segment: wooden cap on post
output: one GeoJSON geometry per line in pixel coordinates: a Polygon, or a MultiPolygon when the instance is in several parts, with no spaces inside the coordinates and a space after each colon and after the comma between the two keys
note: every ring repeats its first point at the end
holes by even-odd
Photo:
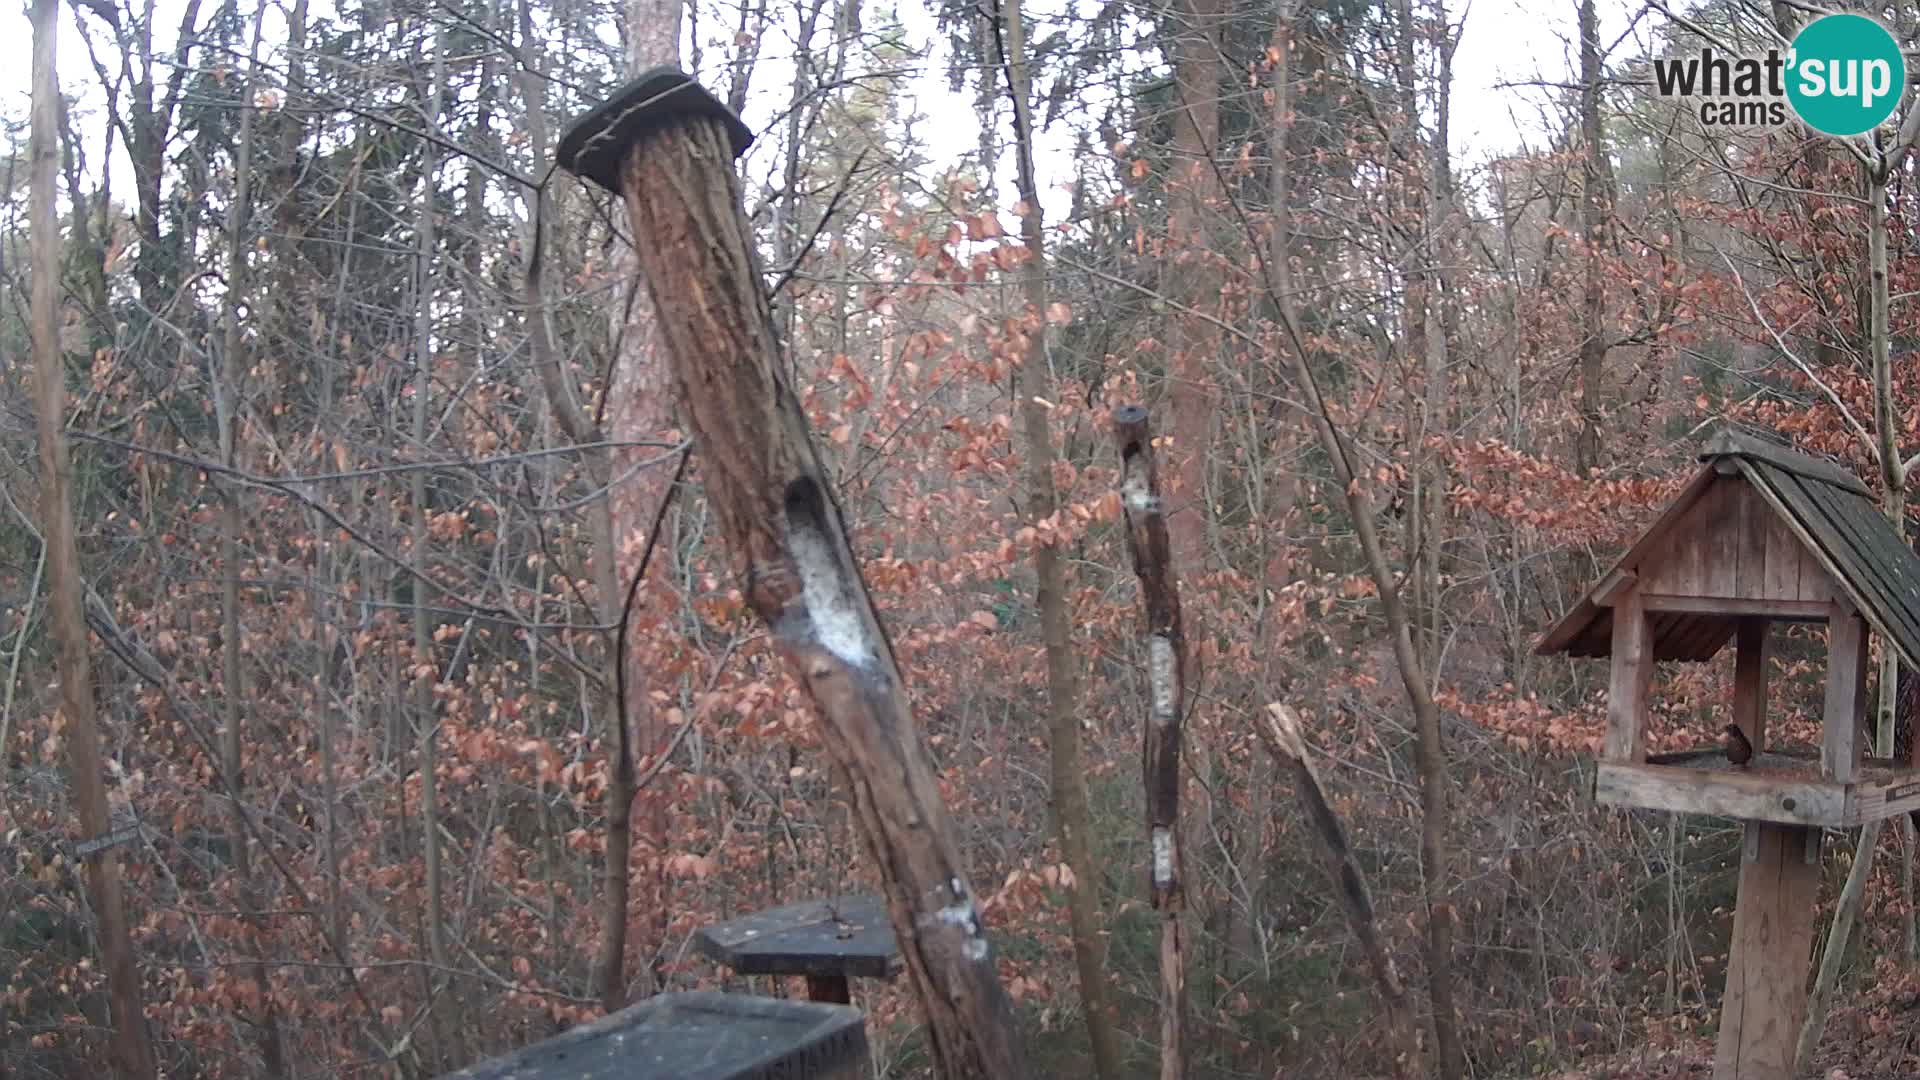
{"type": "Polygon", "coordinates": [[[626,154],[648,134],[690,117],[712,117],[724,125],[736,158],[753,142],[753,134],[736,114],[690,76],[672,66],[658,66],[643,73],[615,92],[607,101],[575,120],[563,133],[556,153],[559,166],[616,194],[622,194],[621,173],[626,154]]]}
{"type": "Polygon", "coordinates": [[[1122,405],[1113,409],[1111,415],[1116,437],[1124,450],[1128,445],[1145,443],[1150,438],[1149,421],[1150,414],[1147,409],[1138,405],[1122,405]]]}

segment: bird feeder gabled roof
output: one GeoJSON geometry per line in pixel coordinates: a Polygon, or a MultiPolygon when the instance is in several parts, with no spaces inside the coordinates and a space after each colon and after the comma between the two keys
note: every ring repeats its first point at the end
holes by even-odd
{"type": "Polygon", "coordinates": [[[1715,581],[1678,610],[1649,610],[1656,660],[1706,660],[1731,638],[1740,617],[1762,611],[1779,592],[1760,588],[1762,559],[1769,574],[1787,559],[1798,560],[1800,596],[1841,601],[1858,611],[1907,664],[1920,668],[1920,560],[1883,515],[1865,482],[1836,464],[1731,430],[1722,430],[1699,455],[1703,465],[1679,496],[1618,562],[1541,640],[1535,653],[1603,657],[1611,654],[1613,598],[1628,588],[1687,577],[1715,581]]]}

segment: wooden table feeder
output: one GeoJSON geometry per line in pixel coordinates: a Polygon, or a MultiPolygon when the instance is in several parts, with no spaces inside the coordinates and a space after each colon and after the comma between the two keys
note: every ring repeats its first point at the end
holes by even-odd
{"type": "Polygon", "coordinates": [[[865,1080],[870,1071],[869,1051],[862,1014],[845,1006],[706,992],[662,994],[536,1044],[447,1076],[444,1080],[787,1080],[865,1080]]]}
{"type": "Polygon", "coordinates": [[[1716,1080],[1791,1080],[1795,1045],[1804,1016],[1819,883],[1819,838],[1822,827],[1850,827],[1920,808],[1920,754],[1900,762],[1862,758],[1868,632],[1920,667],[1920,560],[1894,531],[1861,480],[1834,464],[1730,431],[1715,436],[1701,456],[1704,465],[1679,496],[1609,573],[1545,636],[1537,653],[1612,658],[1607,729],[1594,792],[1601,803],[1743,819],[1746,833],[1714,1076],[1716,1080]],[[1732,719],[1755,750],[1749,762],[1735,765],[1723,744],[1700,750],[1648,756],[1644,740],[1647,688],[1656,660],[1708,661],[1731,640],[1736,649],[1732,719]],[[1770,622],[1827,623],[1829,656],[1819,754],[1769,748],[1766,741],[1766,646],[1770,622]]]}
{"type": "Polygon", "coordinates": [[[848,895],[778,907],[702,929],[694,938],[697,949],[743,975],[800,975],[805,977],[810,1001],[850,1004],[850,977],[891,979],[902,970],[902,957],[884,905],[877,896],[848,895]]]}

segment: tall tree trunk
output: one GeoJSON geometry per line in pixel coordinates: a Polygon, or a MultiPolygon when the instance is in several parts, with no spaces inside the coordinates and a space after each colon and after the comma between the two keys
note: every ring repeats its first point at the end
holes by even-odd
{"type": "Polygon", "coordinates": [[[1404,363],[1409,373],[1418,365],[1421,377],[1406,379],[1407,421],[1413,433],[1409,448],[1413,464],[1408,510],[1408,603],[1416,631],[1415,641],[1422,663],[1431,671],[1438,651],[1438,524],[1445,479],[1430,472],[1426,436],[1444,427],[1444,382],[1446,357],[1444,336],[1434,333],[1434,207],[1440,200],[1434,166],[1445,161],[1443,150],[1424,153],[1420,137],[1417,50],[1420,35],[1415,23],[1412,0],[1396,0],[1396,51],[1395,196],[1400,224],[1407,236],[1402,313],[1404,363]]]}
{"type": "MultiPolygon", "coordinates": [[[[1218,326],[1204,316],[1218,310],[1225,281],[1210,237],[1213,215],[1230,212],[1215,158],[1220,140],[1220,108],[1224,71],[1221,37],[1225,7],[1223,0],[1178,0],[1171,13],[1178,21],[1171,46],[1176,95],[1168,232],[1164,263],[1167,292],[1180,300],[1186,310],[1172,318],[1167,335],[1167,391],[1173,488],[1167,509],[1173,560],[1188,577],[1186,684],[1198,694],[1207,682],[1208,593],[1202,580],[1208,569],[1208,465],[1216,400],[1212,378],[1221,347],[1218,326]]],[[[1220,836],[1226,861],[1234,860],[1232,823],[1220,819],[1233,811],[1231,802],[1212,797],[1219,785],[1195,784],[1199,812],[1186,815],[1186,850],[1199,853],[1194,835],[1220,836]]],[[[1186,901],[1210,931],[1206,939],[1230,943],[1239,933],[1232,924],[1241,916],[1233,897],[1201,886],[1186,893],[1186,901]]],[[[1211,761],[1205,741],[1195,736],[1184,744],[1190,774],[1209,777],[1211,761]]],[[[1191,880],[1203,886],[1210,877],[1196,869],[1191,880]]]]}
{"type": "MultiPolygon", "coordinates": [[[[243,764],[243,702],[249,700],[241,643],[240,592],[240,539],[244,527],[240,484],[229,476],[223,485],[221,551],[222,581],[223,707],[222,768],[229,778],[230,819],[229,834],[240,907],[257,932],[265,928],[259,919],[243,800],[246,786],[243,764]]],[[[214,376],[221,462],[232,471],[240,468],[240,435],[245,413],[246,345],[238,314],[247,296],[248,244],[256,110],[243,107],[239,113],[234,186],[228,221],[226,285],[222,313],[223,328],[220,369],[214,376]]],[[[257,1025],[266,1074],[274,1078],[285,1074],[278,1019],[265,963],[247,965],[260,997],[257,1025]]],[[[248,73],[238,95],[245,103],[256,85],[262,20],[256,15],[250,48],[248,73]]],[[[260,934],[254,948],[263,947],[266,938],[260,934]]]]}
{"type": "MultiPolygon", "coordinates": [[[[1047,671],[1052,804],[1062,850],[1074,878],[1068,890],[1074,954],[1096,1077],[1117,1080],[1122,1068],[1114,1017],[1108,1002],[1098,896],[1100,878],[1090,847],[1091,823],[1078,706],[1078,662],[1074,652],[1066,567],[1057,542],[1044,540],[1034,547],[1037,593],[1047,671]]],[[[1054,397],[1048,378],[1046,342],[1048,301],[1043,213],[1034,166],[1030,75],[1021,0],[1005,0],[1001,6],[1003,61],[1013,114],[1018,188],[1024,210],[1020,230],[1029,255],[1022,281],[1026,310],[1020,324],[1025,342],[1012,376],[1026,452],[1023,472],[1028,522],[1038,526],[1058,513],[1058,497],[1054,481],[1055,451],[1044,398],[1054,397]]]]}
{"type": "MultiPolygon", "coordinates": [[[[411,581],[414,666],[409,672],[420,778],[420,818],[425,866],[425,931],[432,970],[422,982],[427,990],[434,1044],[432,1059],[444,1063],[453,1051],[450,1027],[454,1012],[441,1001],[450,988],[438,789],[438,711],[434,689],[440,678],[434,647],[435,611],[433,589],[422,577],[411,581]]],[[[416,219],[414,360],[412,435],[415,447],[425,447],[435,364],[433,302],[436,289],[436,192],[437,146],[423,140],[420,197],[416,219]]],[[[426,494],[424,469],[410,472],[411,557],[423,570],[427,566],[429,505],[426,494]]],[[[444,42],[435,38],[431,84],[425,126],[430,133],[438,128],[444,90],[444,42]]]]}
{"type": "MultiPolygon", "coordinates": [[[[604,804],[608,831],[603,883],[603,934],[594,985],[604,1008],[611,1012],[625,1003],[627,980],[625,971],[629,910],[644,912],[646,927],[638,946],[647,966],[643,992],[650,994],[659,986],[655,961],[667,938],[668,886],[663,857],[668,841],[667,792],[663,783],[635,796],[637,770],[663,750],[664,733],[651,703],[647,635],[628,632],[626,653],[614,660],[624,666],[625,701],[610,693],[602,709],[612,760],[604,804]],[[651,853],[640,868],[641,894],[633,899],[631,856],[636,818],[643,848],[651,853]]],[[[608,425],[616,444],[660,440],[672,425],[673,405],[649,297],[640,283],[631,248],[623,245],[618,256],[618,281],[632,283],[631,301],[614,328],[618,345],[614,369],[608,373],[608,425]]],[[[655,591],[642,586],[631,612],[623,611],[627,582],[651,537],[645,535],[659,505],[668,495],[668,473],[644,468],[626,482],[611,487],[608,501],[596,503],[591,516],[596,548],[595,579],[603,625],[637,620],[655,591]]],[[[629,75],[657,66],[679,63],[683,0],[626,0],[629,75]]],[[[650,450],[635,445],[593,453],[604,486],[650,450]]],[[[593,434],[568,429],[568,435],[586,442],[593,434]]],[[[617,646],[617,634],[609,636],[609,656],[617,646]]]]}
{"type": "MultiPolygon", "coordinates": [[[[1207,242],[1209,215],[1223,211],[1225,197],[1212,159],[1219,141],[1222,55],[1218,41],[1222,9],[1220,0],[1180,0],[1176,13],[1182,21],[1172,47],[1178,105],[1174,117],[1174,164],[1167,255],[1178,274],[1175,292],[1196,312],[1218,305],[1221,294],[1220,275],[1207,242]]],[[[1187,313],[1173,319],[1169,337],[1168,396],[1171,404],[1174,468],[1178,490],[1169,507],[1168,523],[1175,562],[1190,573],[1200,573],[1206,562],[1206,476],[1212,412],[1211,371],[1218,349],[1218,331],[1212,321],[1187,313]]]]}
{"type": "MultiPolygon", "coordinates": [[[[57,0],[35,0],[31,10],[33,34],[29,220],[32,268],[30,314],[36,382],[36,419],[41,475],[41,524],[46,561],[49,609],[60,687],[60,707],[66,721],[70,782],[83,840],[100,837],[110,829],[110,813],[104,784],[73,509],[70,500],[72,470],[65,428],[65,364],[60,345],[59,297],[61,257],[55,206],[58,158],[57,0]]],[[[143,1014],[141,985],[126,913],[116,848],[108,847],[84,857],[89,904],[95,916],[112,1008],[111,1060],[117,1073],[128,1080],[153,1080],[157,1069],[143,1014]]]]}
{"type": "Polygon", "coordinates": [[[1605,245],[1607,205],[1611,176],[1601,120],[1602,59],[1598,37],[1596,0],[1580,0],[1579,17],[1581,80],[1581,131],[1585,150],[1581,207],[1582,230],[1586,250],[1580,354],[1580,425],[1575,452],[1575,466],[1583,476],[1601,463],[1601,402],[1607,346],[1605,320],[1606,316],[1601,254],[1605,245]]]}
{"type": "MultiPolygon", "coordinates": [[[[1428,330],[1424,353],[1424,391],[1419,423],[1424,435],[1451,436],[1454,430],[1452,363],[1459,331],[1459,305],[1452,267],[1461,262],[1457,254],[1459,241],[1453,228],[1455,193],[1450,150],[1451,82],[1454,45],[1445,0],[1433,0],[1431,44],[1436,56],[1434,99],[1435,128],[1429,151],[1429,191],[1425,211],[1424,267],[1427,278],[1428,330]]],[[[1416,449],[1416,460],[1426,460],[1419,510],[1423,542],[1418,552],[1422,573],[1416,578],[1424,595],[1415,610],[1425,615],[1423,662],[1438,680],[1444,632],[1442,602],[1448,540],[1447,494],[1453,485],[1448,456],[1424,446],[1416,449]]]]}

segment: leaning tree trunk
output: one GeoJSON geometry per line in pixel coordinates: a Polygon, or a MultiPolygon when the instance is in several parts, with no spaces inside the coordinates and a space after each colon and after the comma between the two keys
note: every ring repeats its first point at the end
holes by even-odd
{"type": "Polygon", "coordinates": [[[1396,1057],[1396,1075],[1406,1077],[1419,1075],[1419,1057],[1404,983],[1378,929],[1363,868],[1348,841],[1345,828],[1328,798],[1301,732],[1297,715],[1288,705],[1268,704],[1263,722],[1256,722],[1257,731],[1273,756],[1291,772],[1302,811],[1324,847],[1328,874],[1333,882],[1349,926],[1374,979],[1384,1016],[1387,1034],[1396,1057]]]}
{"type": "Polygon", "coordinates": [[[623,195],[675,388],[698,445],[705,485],[747,602],[769,627],[774,645],[819,712],[823,742],[849,777],[857,821],[880,876],[909,979],[926,1012],[933,1058],[947,1078],[1025,1076],[1008,996],[1000,985],[953,827],[919,731],[912,718],[901,673],[856,564],[845,523],[813,444],[799,399],[783,373],[783,361],[732,158],[752,137],[732,113],[677,70],[656,69],[574,124],[562,141],[558,158],[565,167],[623,195]]]}
{"type": "MultiPolygon", "coordinates": [[[[61,259],[55,205],[59,95],[56,72],[57,0],[35,0],[31,11],[33,34],[29,220],[32,266],[30,320],[36,381],[36,416],[42,483],[40,512],[47,572],[49,607],[63,714],[66,719],[70,782],[83,838],[92,839],[109,832],[110,816],[103,775],[73,510],[70,502],[71,462],[65,430],[65,367],[61,349],[58,305],[61,259]]],[[[150,1080],[157,1072],[141,1003],[141,986],[126,914],[117,855],[111,846],[84,856],[88,897],[95,918],[109,989],[112,1013],[111,1059],[117,1073],[132,1080],[150,1080]]]]}

